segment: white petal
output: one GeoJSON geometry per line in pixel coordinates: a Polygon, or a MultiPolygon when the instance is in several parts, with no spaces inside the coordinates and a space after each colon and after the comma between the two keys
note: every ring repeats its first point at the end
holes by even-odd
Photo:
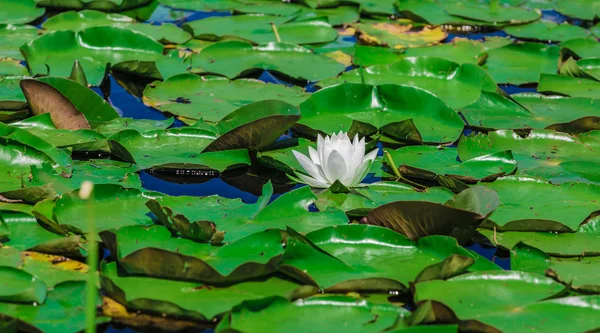
{"type": "Polygon", "coordinates": [[[380,148],[377,148],[367,154],[363,159],[363,161],[369,160],[374,161],[377,156],[379,149],[380,148]]]}
{"type": "Polygon", "coordinates": [[[365,160],[359,167],[355,172],[354,176],[350,183],[346,186],[352,187],[355,187],[359,185],[366,176],[368,173],[372,164],[372,160],[365,160]]]}
{"type": "Polygon", "coordinates": [[[329,182],[334,183],[336,179],[341,181],[345,186],[344,180],[347,176],[347,171],[345,162],[343,157],[337,150],[333,150],[329,156],[327,163],[324,167],[324,171],[326,175],[329,182]]]}
{"type": "Polygon", "coordinates": [[[296,176],[302,180],[305,183],[312,187],[319,188],[327,188],[331,185],[308,176],[304,175],[300,173],[296,173],[296,176]]]}
{"type": "Polygon", "coordinates": [[[365,141],[364,137],[360,140],[358,140],[358,136],[356,136],[354,140],[355,144],[353,145],[354,149],[353,155],[352,158],[352,169],[349,169],[353,171],[357,169],[358,169],[363,161],[364,156],[365,152],[365,141]]]}
{"type": "Polygon", "coordinates": [[[309,155],[313,163],[317,164],[321,164],[320,162],[320,158],[317,150],[316,150],[312,147],[309,146],[308,148],[309,152],[309,155]]]}
{"type": "Polygon", "coordinates": [[[323,182],[325,181],[320,175],[317,167],[309,158],[302,154],[294,150],[292,152],[300,164],[307,173],[317,180],[323,182]]]}

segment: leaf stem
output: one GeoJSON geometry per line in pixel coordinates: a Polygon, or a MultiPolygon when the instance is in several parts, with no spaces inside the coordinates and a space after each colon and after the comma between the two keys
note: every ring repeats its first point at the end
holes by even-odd
{"type": "Polygon", "coordinates": [[[277,42],[281,42],[281,40],[276,24],[273,22],[271,22],[271,26],[275,36],[277,42]]]}
{"type": "Polygon", "coordinates": [[[392,170],[392,171],[397,179],[402,181],[418,189],[425,189],[428,188],[424,186],[415,182],[409,180],[403,177],[398,170],[394,161],[392,157],[388,152],[384,150],[384,155],[386,159],[388,164],[392,170]]]}

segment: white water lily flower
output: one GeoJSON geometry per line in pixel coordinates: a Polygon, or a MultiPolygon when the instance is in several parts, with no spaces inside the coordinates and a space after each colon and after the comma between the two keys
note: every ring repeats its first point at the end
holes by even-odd
{"type": "Polygon", "coordinates": [[[359,141],[357,134],[354,138],[352,143],[347,134],[340,131],[336,136],[335,132],[331,137],[322,138],[319,134],[317,142],[317,150],[309,146],[309,154],[310,158],[296,151],[292,152],[300,164],[310,176],[299,173],[295,174],[301,181],[315,188],[328,188],[337,180],[346,187],[354,187],[358,186],[367,174],[373,161],[377,157],[378,148],[365,155],[365,139],[363,138],[359,141]]]}

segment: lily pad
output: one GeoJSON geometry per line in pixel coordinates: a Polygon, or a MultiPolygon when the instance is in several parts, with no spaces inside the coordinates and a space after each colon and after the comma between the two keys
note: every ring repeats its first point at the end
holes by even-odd
{"type": "MultiPolygon", "coordinates": [[[[404,55],[408,57],[417,57],[426,56],[437,57],[452,61],[461,64],[465,63],[478,64],[482,64],[487,57],[485,52],[490,49],[491,42],[482,42],[458,39],[455,38],[451,43],[446,43],[428,47],[410,48],[405,51],[404,55]]],[[[510,43],[509,39],[502,41],[502,43],[510,43]]]]}
{"type": "Polygon", "coordinates": [[[577,181],[597,184],[600,180],[595,170],[600,163],[597,152],[600,148],[600,131],[593,131],[574,136],[549,130],[533,130],[525,136],[521,136],[512,131],[500,130],[491,132],[487,135],[479,134],[462,137],[458,145],[458,152],[461,160],[466,160],[481,156],[510,150],[518,165],[517,175],[528,176],[539,176],[556,183],[572,182],[577,181]]]}
{"type": "Polygon", "coordinates": [[[362,136],[374,134],[377,130],[398,140],[413,142],[445,143],[454,142],[460,135],[464,124],[455,111],[434,95],[422,89],[406,85],[394,85],[390,84],[375,86],[364,84],[343,84],[324,89],[314,94],[300,105],[302,116],[297,125],[302,132],[307,132],[313,136],[317,133],[328,134],[341,131],[349,132],[350,136],[357,134],[362,136]]]}
{"type": "Polygon", "coordinates": [[[600,43],[596,39],[590,38],[584,39],[576,39],[570,40],[560,43],[560,47],[566,48],[570,50],[582,58],[596,58],[600,57],[600,43]]]}
{"type": "Polygon", "coordinates": [[[489,239],[492,244],[510,250],[521,243],[525,246],[531,246],[539,249],[549,255],[564,258],[569,257],[579,259],[584,256],[595,256],[600,255],[600,249],[598,242],[600,235],[597,230],[598,222],[598,218],[592,218],[579,226],[575,232],[568,226],[558,223],[546,221],[519,221],[511,222],[500,228],[496,228],[496,231],[488,229],[479,229],[479,232],[489,239]]]}
{"type": "Polygon", "coordinates": [[[103,262],[101,266],[102,284],[110,296],[129,308],[134,310],[156,312],[160,309],[163,314],[206,321],[227,312],[233,307],[244,301],[255,300],[276,296],[287,296],[292,299],[295,290],[301,286],[297,283],[277,277],[272,277],[259,281],[244,282],[227,287],[210,286],[191,282],[183,282],[159,279],[147,277],[119,276],[116,262],[109,263],[103,262]]]}
{"type": "Polygon", "coordinates": [[[144,5],[152,1],[153,0],[35,0],[39,6],[75,9],[91,9],[103,11],[119,11],[144,5]]]}
{"type": "Polygon", "coordinates": [[[231,314],[224,318],[216,329],[216,332],[242,331],[250,333],[287,331],[295,333],[300,332],[316,333],[335,330],[339,328],[339,323],[344,323],[344,331],[350,333],[362,332],[366,333],[382,331],[391,327],[408,313],[405,309],[389,304],[374,304],[366,300],[345,296],[332,296],[318,296],[291,302],[282,297],[275,297],[261,301],[245,302],[234,308],[231,314]],[[303,327],[304,318],[311,318],[311,325],[303,327]],[[264,317],[273,318],[272,322],[265,321],[264,317]]]}
{"type": "Polygon", "coordinates": [[[13,59],[24,60],[23,56],[19,50],[20,46],[38,37],[38,29],[32,26],[26,25],[16,25],[9,24],[5,25],[0,25],[0,57],[12,58],[13,59]]]}
{"type": "Polygon", "coordinates": [[[138,23],[133,19],[128,16],[114,13],[105,13],[93,10],[83,10],[78,12],[74,11],[68,11],[52,17],[47,20],[42,24],[42,28],[48,31],[65,30],[78,31],[93,27],[108,26],[123,28],[133,30],[149,36],[158,41],[167,44],[169,43],[182,44],[190,40],[192,36],[173,24],[167,23],[159,25],[155,25],[144,23],[138,23]]]}
{"type": "Polygon", "coordinates": [[[278,72],[297,80],[317,81],[337,75],[344,70],[344,66],[334,60],[321,55],[317,55],[308,49],[294,44],[282,42],[278,43],[270,43],[253,46],[249,43],[241,41],[225,41],[210,45],[192,57],[192,71],[196,73],[212,73],[222,75],[231,78],[246,76],[252,72],[259,70],[266,70],[278,72]]]}
{"type": "Polygon", "coordinates": [[[484,66],[483,66],[497,83],[508,83],[518,85],[528,83],[534,83],[540,81],[540,74],[552,74],[557,72],[557,67],[560,49],[558,46],[549,46],[544,44],[525,42],[526,43],[512,44],[499,48],[488,51],[488,58],[484,66]]]}
{"type": "Polygon", "coordinates": [[[272,99],[281,100],[296,106],[310,96],[297,87],[288,88],[282,85],[268,84],[253,80],[238,80],[232,81],[224,79],[211,78],[207,80],[194,74],[181,74],[169,78],[163,82],[156,82],[147,86],[144,92],[144,103],[157,109],[177,115],[185,122],[192,123],[200,119],[210,122],[218,122],[238,108],[259,100],[272,99]]]}
{"type": "Polygon", "coordinates": [[[530,10],[514,6],[502,6],[497,3],[495,4],[485,4],[472,1],[466,1],[455,4],[449,4],[444,6],[444,8],[448,14],[463,18],[491,23],[495,25],[512,24],[526,23],[538,20],[541,16],[541,12],[538,10],[530,10]]]}
{"type": "Polygon", "coordinates": [[[562,75],[542,74],[538,86],[538,91],[544,93],[555,93],[573,97],[596,98],[600,95],[600,82],[594,80],[562,75]]]}
{"type": "Polygon", "coordinates": [[[43,8],[36,7],[36,0],[0,0],[0,7],[4,8],[0,16],[0,24],[25,24],[33,21],[45,14],[45,9],[43,8]]]}
{"type": "Polygon", "coordinates": [[[404,24],[381,22],[375,23],[360,23],[353,25],[357,28],[358,39],[367,44],[374,45],[381,45],[396,49],[400,49],[430,45],[436,44],[445,39],[448,35],[439,27],[422,27],[415,30],[411,24],[404,24]]]}
{"type": "MultiPolygon", "coordinates": [[[[49,333],[58,330],[65,333],[76,333],[81,331],[86,327],[84,311],[85,305],[85,297],[71,297],[74,295],[84,295],[86,290],[86,282],[76,281],[78,282],[66,282],[55,286],[53,290],[48,293],[46,300],[44,304],[23,304],[0,302],[0,313],[7,317],[16,319],[20,322],[25,323],[25,327],[32,327],[41,332],[49,333]]],[[[99,317],[95,320],[99,325],[110,320],[107,317],[99,317]]]]}
{"type": "Polygon", "coordinates": [[[13,267],[8,267],[4,266],[0,266],[0,277],[2,277],[2,292],[0,292],[0,301],[22,303],[43,303],[46,297],[47,285],[41,280],[37,279],[29,273],[13,267]]]}
{"type": "Polygon", "coordinates": [[[352,83],[364,83],[376,85],[389,84],[399,84],[410,85],[430,91],[453,108],[460,108],[470,105],[478,99],[482,91],[496,92],[497,87],[493,80],[484,70],[473,64],[459,64],[451,61],[433,57],[407,57],[391,65],[376,65],[360,69],[355,69],[344,73],[337,78],[322,81],[318,84],[324,87],[345,82],[352,83]]]}
{"type": "Polygon", "coordinates": [[[537,21],[525,25],[509,26],[504,28],[504,31],[510,35],[520,39],[537,40],[545,42],[559,42],[579,38],[587,38],[591,33],[582,27],[565,23],[560,24],[550,21],[537,21]]]}
{"type": "Polygon", "coordinates": [[[109,137],[109,145],[112,153],[118,156],[125,161],[136,164],[140,170],[152,168],[202,169],[207,168],[222,171],[226,169],[249,164],[248,152],[244,149],[201,153],[208,145],[216,139],[215,133],[204,130],[192,128],[178,128],[166,130],[158,130],[141,133],[133,129],[127,129],[109,137]]]}
{"type": "Polygon", "coordinates": [[[598,274],[600,267],[600,257],[588,257],[568,258],[552,257],[543,252],[538,249],[523,244],[519,244],[512,249],[514,254],[511,265],[515,269],[553,277],[579,291],[590,293],[597,293],[600,289],[597,279],[593,278],[598,274]]]}
{"type": "Polygon", "coordinates": [[[101,234],[103,240],[117,259],[121,267],[128,273],[134,275],[142,275],[173,280],[181,280],[223,285],[266,276],[275,272],[275,265],[280,259],[283,250],[282,243],[283,239],[280,230],[269,230],[255,233],[223,246],[213,246],[207,243],[200,243],[177,237],[172,237],[171,233],[167,228],[160,226],[145,227],[137,226],[130,226],[115,230],[107,231],[101,234]]]}
{"type": "Polygon", "coordinates": [[[152,219],[146,216],[147,210],[145,204],[149,199],[158,197],[161,194],[148,192],[143,192],[138,189],[124,188],[118,185],[110,184],[100,184],[94,186],[93,193],[93,199],[87,201],[79,197],[79,189],[63,195],[55,202],[52,214],[55,219],[61,226],[78,233],[85,233],[89,232],[89,228],[88,219],[94,219],[95,229],[99,232],[109,229],[132,225],[137,225],[148,226],[153,224],[152,219]],[[112,212],[108,215],[100,212],[112,212]],[[97,216],[104,216],[98,220],[97,216]]]}
{"type": "Polygon", "coordinates": [[[416,279],[420,272],[429,266],[440,262],[450,255],[458,255],[463,257],[464,264],[453,268],[448,273],[453,275],[463,273],[468,267],[474,271],[498,269],[494,264],[460,247],[454,239],[441,236],[431,236],[415,242],[402,235],[391,230],[375,226],[361,225],[349,225],[321,229],[307,234],[305,238],[299,235],[291,234],[282,259],[278,267],[279,270],[307,284],[315,285],[322,290],[333,292],[364,291],[368,290],[382,292],[398,291],[406,293],[408,284],[416,279]],[[402,269],[398,270],[395,263],[402,262],[402,269]],[[346,251],[351,243],[353,251],[346,251]]]}
{"type": "Polygon", "coordinates": [[[574,231],[583,222],[600,210],[600,204],[594,199],[600,191],[600,186],[582,183],[566,183],[559,185],[554,185],[542,179],[522,176],[509,176],[498,179],[494,182],[483,184],[489,189],[498,193],[501,203],[489,219],[502,228],[510,222],[533,223],[544,221],[561,223],[574,231]]]}
{"type": "Polygon", "coordinates": [[[190,22],[185,24],[183,28],[192,34],[195,38],[209,40],[218,40],[230,37],[237,37],[258,44],[280,41],[296,44],[307,44],[324,43],[332,41],[336,39],[338,34],[336,30],[328,23],[324,20],[316,19],[297,22],[289,22],[293,17],[285,17],[266,15],[237,15],[233,16],[218,16],[190,22]],[[278,40],[274,29],[277,29],[280,40],[278,40]]]}
{"type": "Polygon", "coordinates": [[[600,4],[593,0],[581,0],[573,2],[565,3],[557,0],[555,10],[564,15],[567,16],[585,20],[593,20],[596,18],[600,17],[600,4]]]}
{"type": "MultiPolygon", "coordinates": [[[[565,291],[565,286],[549,278],[536,274],[513,271],[496,271],[494,272],[476,272],[455,277],[445,281],[441,280],[430,281],[417,284],[414,299],[417,304],[427,301],[435,301],[452,310],[463,329],[471,329],[486,330],[486,325],[494,327],[500,317],[503,318],[504,326],[513,326],[517,323],[512,321],[512,314],[521,312],[525,308],[545,299],[558,296],[565,291]],[[479,289],[480,293],[468,292],[479,289]],[[483,292],[487,297],[480,297],[483,292]]],[[[510,332],[524,332],[524,329],[517,329],[510,332]]]]}
{"type": "Polygon", "coordinates": [[[511,152],[507,151],[486,155],[463,161],[457,160],[458,151],[454,148],[441,148],[430,146],[413,146],[400,148],[394,151],[387,150],[392,157],[394,161],[397,161],[395,166],[403,176],[435,181],[439,177],[449,177],[465,183],[472,184],[482,181],[493,181],[497,178],[505,175],[509,175],[515,172],[517,168],[517,163],[513,158],[511,152]]]}
{"type": "Polygon", "coordinates": [[[162,55],[163,45],[148,36],[127,29],[103,26],[105,27],[93,27],[76,32],[70,31],[57,31],[46,34],[24,45],[21,49],[27,61],[28,66],[32,75],[48,75],[66,77],[70,75],[74,60],[78,60],[83,68],[88,82],[93,85],[99,85],[104,77],[107,64],[114,66],[121,64],[118,70],[127,71],[140,76],[158,79],[162,79],[161,68],[165,73],[180,72],[185,71],[185,66],[179,60],[162,55]],[[134,61],[138,66],[127,66],[122,64],[134,61]]]}
{"type": "Polygon", "coordinates": [[[534,93],[518,93],[510,96],[517,104],[502,96],[483,93],[480,99],[475,103],[460,110],[468,125],[475,128],[496,129],[551,129],[567,133],[576,134],[599,129],[596,115],[600,113],[600,103],[590,98],[572,98],[560,96],[550,96],[534,93]]]}

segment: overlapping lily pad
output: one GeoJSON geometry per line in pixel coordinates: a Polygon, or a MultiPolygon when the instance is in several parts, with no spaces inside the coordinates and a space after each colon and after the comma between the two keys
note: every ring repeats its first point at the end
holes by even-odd
{"type": "Polygon", "coordinates": [[[153,0],[35,0],[36,3],[41,6],[74,9],[89,9],[105,11],[119,11],[144,5],[152,1],[153,0]]]}
{"type": "Polygon", "coordinates": [[[42,28],[48,31],[64,30],[79,31],[92,27],[105,26],[124,28],[139,32],[149,36],[158,41],[164,43],[169,43],[182,44],[190,40],[192,36],[173,24],[167,23],[160,25],[155,25],[143,23],[136,23],[136,21],[128,16],[112,13],[105,13],[93,10],[83,10],[78,12],[72,11],[67,12],[54,16],[47,20],[42,24],[42,28]]]}
{"type": "Polygon", "coordinates": [[[510,150],[518,165],[517,175],[532,176],[539,176],[556,183],[580,181],[596,184],[599,180],[595,170],[598,164],[599,131],[593,131],[575,136],[548,130],[534,130],[523,137],[512,131],[500,130],[486,134],[479,134],[462,137],[458,145],[458,153],[462,161],[489,154],[510,150]]]}
{"type": "Polygon", "coordinates": [[[93,85],[99,85],[103,80],[107,64],[114,66],[121,64],[118,68],[136,75],[159,79],[185,71],[185,66],[178,59],[162,56],[163,46],[153,39],[145,35],[121,28],[109,27],[92,27],[78,32],[68,31],[57,31],[45,34],[21,47],[30,71],[33,75],[47,75],[69,77],[74,60],[79,60],[89,83],[93,85]],[[138,66],[126,66],[130,62],[135,62],[138,66]]]}
{"type": "Polygon", "coordinates": [[[305,238],[299,235],[291,235],[279,267],[280,270],[305,283],[314,285],[326,291],[353,291],[368,290],[386,292],[396,290],[404,293],[409,282],[415,281],[421,272],[429,266],[440,262],[452,255],[460,256],[459,264],[448,267],[447,274],[452,275],[459,274],[468,269],[475,271],[497,269],[495,265],[487,260],[460,247],[453,239],[440,236],[431,236],[415,242],[396,232],[376,226],[360,225],[351,225],[326,228],[307,234],[305,238]],[[397,270],[394,262],[402,262],[403,270],[397,270]],[[353,251],[349,252],[345,250],[352,243],[353,251]]]}
{"type": "Polygon", "coordinates": [[[301,286],[292,281],[276,277],[267,278],[262,281],[256,281],[244,282],[227,287],[218,287],[190,282],[183,282],[144,277],[124,276],[119,276],[116,263],[103,263],[101,269],[103,286],[111,297],[125,305],[130,309],[154,312],[160,307],[163,314],[200,320],[209,320],[229,310],[242,302],[277,296],[286,296],[293,299],[294,291],[301,286]]]}
{"type": "Polygon", "coordinates": [[[497,83],[508,83],[518,85],[528,83],[538,82],[541,74],[552,74],[557,72],[557,67],[560,48],[556,46],[551,46],[542,44],[526,42],[527,43],[512,44],[499,48],[488,51],[488,58],[484,66],[483,66],[497,83]]]}
{"type": "Polygon", "coordinates": [[[324,89],[316,93],[300,105],[302,117],[298,123],[299,128],[315,136],[315,132],[323,134],[329,134],[340,131],[349,132],[351,137],[356,133],[362,136],[371,135],[379,131],[398,140],[404,141],[440,143],[454,142],[460,135],[464,124],[457,114],[441,100],[427,91],[406,85],[383,85],[375,86],[363,84],[344,84],[324,89]]]}
{"type": "Polygon", "coordinates": [[[198,73],[218,74],[231,78],[243,77],[258,70],[266,70],[278,72],[297,80],[317,81],[338,75],[344,70],[344,66],[334,60],[321,55],[317,55],[308,49],[294,44],[283,42],[262,44],[254,47],[250,43],[239,41],[223,41],[207,47],[192,57],[192,71],[198,73]]]}
{"type": "Polygon", "coordinates": [[[590,79],[563,75],[541,74],[538,88],[538,92],[553,93],[573,97],[596,98],[599,96],[600,90],[600,82],[590,79]]]}
{"type": "Polygon", "coordinates": [[[5,25],[0,25],[0,41],[3,41],[0,45],[0,57],[5,57],[15,59],[23,59],[23,56],[19,50],[20,46],[38,37],[38,29],[32,26],[26,25],[17,25],[7,24],[5,25]]]}
{"type": "Polygon", "coordinates": [[[484,70],[473,64],[461,64],[435,57],[407,57],[397,62],[389,65],[378,65],[356,69],[343,73],[340,77],[319,82],[322,87],[340,83],[364,83],[376,85],[389,84],[401,84],[415,86],[429,91],[436,95],[453,108],[460,108],[471,104],[478,99],[482,91],[495,92],[497,87],[493,80],[484,70]]]}
{"type": "Polygon", "coordinates": [[[211,40],[217,40],[229,37],[237,37],[252,42],[256,44],[260,44],[278,41],[278,37],[285,42],[297,44],[307,44],[324,43],[332,41],[337,37],[337,32],[330,24],[323,20],[316,19],[297,22],[289,22],[292,17],[281,17],[266,15],[234,15],[236,16],[213,17],[184,24],[183,28],[193,34],[195,38],[211,40]],[[276,29],[278,34],[277,36],[274,29],[276,29]]]}
{"type": "Polygon", "coordinates": [[[523,39],[533,40],[537,40],[545,42],[559,42],[579,38],[586,38],[591,34],[584,28],[579,26],[567,24],[569,23],[558,24],[551,21],[538,21],[524,25],[504,27],[504,31],[512,36],[523,39]]]}
{"type": "Polygon", "coordinates": [[[557,2],[555,9],[563,15],[585,20],[592,20],[600,16],[600,4],[593,0],[581,0],[571,3],[557,2]]]}
{"type": "Polygon", "coordinates": [[[4,9],[0,15],[0,24],[25,24],[31,22],[44,15],[45,11],[43,8],[36,7],[36,0],[0,0],[0,6],[4,9]]]}
{"type": "Polygon", "coordinates": [[[360,23],[353,25],[356,27],[359,39],[366,44],[386,46],[395,49],[400,49],[430,45],[436,44],[445,39],[447,35],[440,27],[423,27],[415,30],[412,25],[393,23],[380,22],[376,23],[360,23]]]}
{"type": "Polygon", "coordinates": [[[258,100],[271,99],[281,100],[296,106],[310,96],[297,87],[288,88],[280,85],[268,84],[252,80],[238,80],[232,81],[216,78],[207,79],[191,74],[181,74],[169,78],[163,82],[156,82],[146,87],[144,94],[144,103],[165,112],[173,113],[186,122],[192,123],[200,119],[210,122],[217,122],[238,108],[258,100]]]}

